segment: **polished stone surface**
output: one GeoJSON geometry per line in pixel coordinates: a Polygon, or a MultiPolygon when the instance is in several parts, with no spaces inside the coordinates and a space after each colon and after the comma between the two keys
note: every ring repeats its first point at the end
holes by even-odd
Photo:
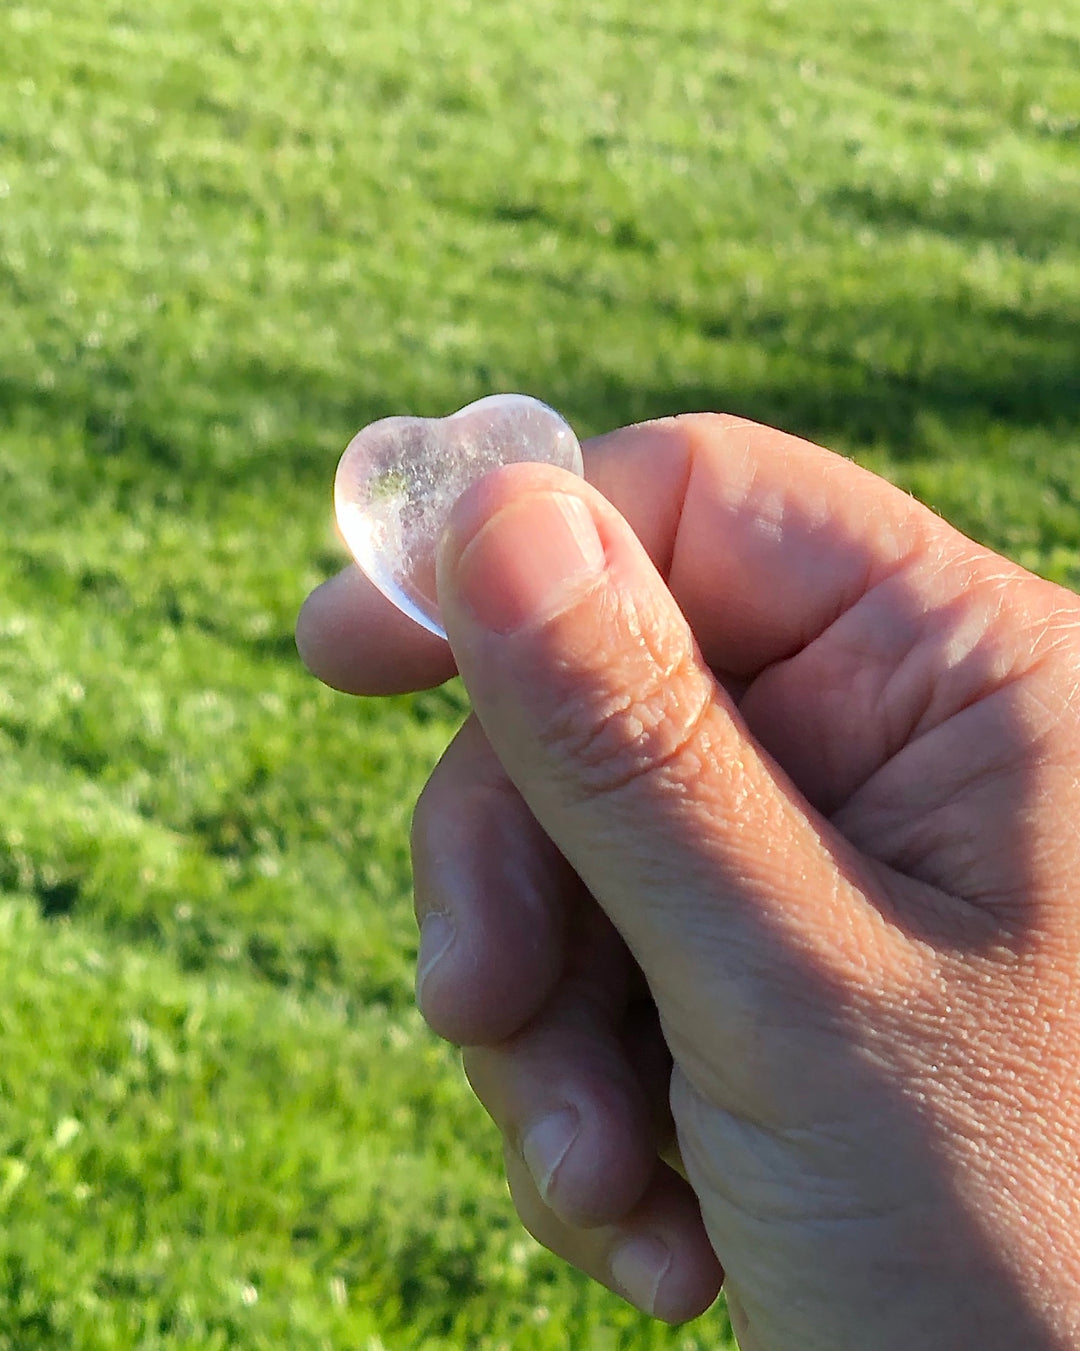
{"type": "Polygon", "coordinates": [[[581,448],[574,432],[557,412],[534,398],[516,394],[500,394],[481,399],[444,418],[390,417],[367,426],[352,439],[339,462],[335,483],[335,508],[339,527],[352,556],[371,581],[405,614],[432,632],[445,637],[439,616],[435,580],[435,552],[453,504],[473,482],[500,465],[518,462],[545,462],[583,474],[581,448]]]}

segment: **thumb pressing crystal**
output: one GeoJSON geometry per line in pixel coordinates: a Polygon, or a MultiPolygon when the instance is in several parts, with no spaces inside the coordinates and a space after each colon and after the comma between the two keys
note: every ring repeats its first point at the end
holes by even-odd
{"type": "Polygon", "coordinates": [[[355,561],[377,588],[405,614],[431,632],[446,638],[439,615],[435,579],[435,551],[454,503],[470,485],[495,468],[515,462],[549,463],[583,475],[582,453],[576,435],[564,419],[548,405],[525,395],[501,394],[483,398],[444,418],[390,417],[367,426],[354,437],[341,457],[335,479],[335,509],[339,529],[355,561]]]}

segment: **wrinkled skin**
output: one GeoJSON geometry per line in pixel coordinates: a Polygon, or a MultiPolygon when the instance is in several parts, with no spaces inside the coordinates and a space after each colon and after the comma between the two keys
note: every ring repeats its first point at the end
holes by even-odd
{"type": "Polygon", "coordinates": [[[340,689],[375,694],[432,685],[459,669],[476,709],[433,774],[415,813],[414,845],[422,1010],[436,1033],[462,1044],[469,1081],[503,1134],[510,1190],[525,1225],[550,1249],[660,1318],[678,1322],[707,1308],[723,1281],[740,1344],[747,1351],[1073,1347],[1080,1344],[1080,1169],[1076,1168],[1080,1045],[1080,911],[1073,891],[1080,866],[1080,602],[970,541],[900,491],[828,451],[738,419],[700,415],[619,431],[586,447],[587,484],[544,466],[514,465],[490,475],[459,501],[440,555],[440,598],[451,647],[404,621],[351,569],[313,593],[301,614],[297,640],[310,669],[340,689]]]}

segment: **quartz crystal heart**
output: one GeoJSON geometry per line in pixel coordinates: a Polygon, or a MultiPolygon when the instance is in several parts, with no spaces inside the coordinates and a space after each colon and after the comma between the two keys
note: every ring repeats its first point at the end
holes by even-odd
{"type": "Polygon", "coordinates": [[[445,418],[389,417],[360,430],[342,454],[335,480],[335,511],[341,533],[356,562],[380,591],[408,616],[433,633],[445,637],[438,610],[435,576],[435,550],[454,503],[471,484],[496,467],[515,462],[544,462],[583,474],[582,450],[572,429],[556,411],[528,395],[504,394],[482,398],[445,418]]]}

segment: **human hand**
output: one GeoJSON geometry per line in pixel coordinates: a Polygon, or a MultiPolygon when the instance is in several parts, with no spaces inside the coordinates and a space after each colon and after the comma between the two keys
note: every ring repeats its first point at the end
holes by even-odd
{"type": "Polygon", "coordinates": [[[351,570],[312,595],[297,634],[308,665],[336,687],[374,693],[435,684],[459,667],[476,709],[436,770],[417,808],[414,841],[422,1009],[436,1031],[464,1045],[469,1080],[503,1132],[511,1191],[524,1222],[545,1245],[664,1319],[692,1317],[716,1296],[722,1260],[733,1322],[746,1351],[1076,1346],[1080,1326],[1076,1101],[1080,1052],[1080,918],[1071,893],[1080,858],[1079,601],[969,541],[897,489],[819,448],[737,419],[700,416],[624,430],[585,448],[589,486],[549,468],[516,464],[489,476],[459,503],[440,559],[440,604],[453,649],[401,619],[351,570]],[[688,1181],[665,1161],[675,1131],[688,1181]]]}

